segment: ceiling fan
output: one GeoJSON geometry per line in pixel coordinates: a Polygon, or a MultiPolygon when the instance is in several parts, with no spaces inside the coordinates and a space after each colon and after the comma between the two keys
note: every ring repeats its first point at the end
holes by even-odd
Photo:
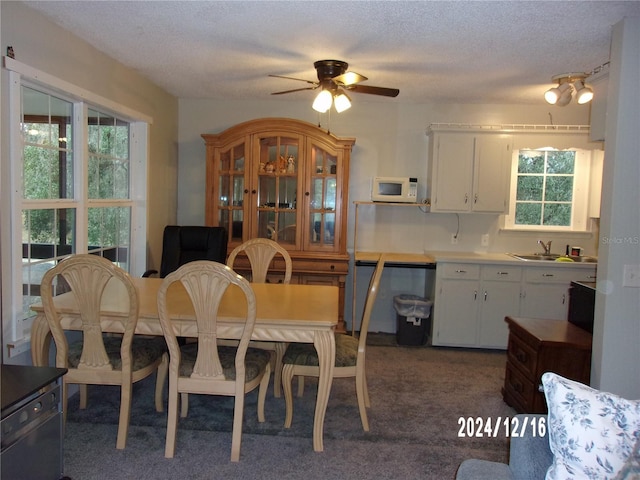
{"type": "Polygon", "coordinates": [[[359,83],[366,81],[367,77],[351,71],[347,71],[348,63],[338,60],[322,60],[314,62],[314,66],[317,72],[318,81],[314,81],[279,75],[268,75],[272,77],[288,79],[305,82],[311,86],[276,92],[271,95],[280,95],[299,91],[321,89],[313,104],[314,110],[324,113],[330,108],[333,102],[337,111],[341,112],[350,107],[350,100],[345,91],[385,96],[390,97],[396,97],[399,93],[399,89],[363,85],[359,83]]]}

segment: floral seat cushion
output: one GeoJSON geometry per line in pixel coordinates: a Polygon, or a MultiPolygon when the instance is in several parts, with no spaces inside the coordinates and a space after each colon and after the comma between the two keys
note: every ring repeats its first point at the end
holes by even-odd
{"type": "MultiPolygon", "coordinates": [[[[164,337],[145,337],[137,335],[133,337],[132,348],[132,370],[137,371],[150,365],[163,355],[167,351],[167,347],[164,337]]],[[[107,355],[114,370],[122,370],[122,364],[120,352],[122,340],[120,335],[108,335],[103,335],[103,341],[107,355]]],[[[83,348],[83,341],[78,341],[69,345],[68,361],[70,368],[78,368],[83,348]]]]}
{"type": "MultiPolygon", "coordinates": [[[[314,345],[309,343],[293,343],[288,346],[283,359],[283,364],[291,364],[309,366],[319,366],[318,356],[314,345]]],[[[347,367],[356,365],[358,346],[358,339],[352,336],[344,334],[335,334],[336,352],[335,367],[347,367]]]]}
{"type": "MultiPolygon", "coordinates": [[[[271,355],[269,351],[253,348],[248,348],[245,358],[245,381],[247,382],[252,380],[259,376],[271,359],[271,355]]],[[[224,375],[227,380],[236,380],[236,375],[235,360],[237,347],[223,346],[218,346],[218,354],[223,370],[224,375]]],[[[181,347],[181,361],[180,365],[179,376],[188,377],[192,374],[197,356],[198,348],[198,343],[189,343],[181,347]]]]}

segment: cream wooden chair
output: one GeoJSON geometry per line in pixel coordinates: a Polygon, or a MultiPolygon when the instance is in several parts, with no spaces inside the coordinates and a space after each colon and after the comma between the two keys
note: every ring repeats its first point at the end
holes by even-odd
{"type": "MultiPolygon", "coordinates": [[[[285,273],[282,282],[286,284],[290,283],[292,272],[292,261],[288,251],[275,241],[264,238],[251,239],[234,248],[227,260],[227,265],[233,269],[237,255],[242,252],[246,254],[250,262],[252,271],[251,281],[254,283],[265,283],[271,262],[276,255],[281,255],[285,263],[285,273]]],[[[282,358],[286,349],[286,343],[278,342],[251,342],[251,346],[255,348],[261,348],[275,352],[275,358],[273,367],[274,371],[274,397],[280,397],[281,387],[282,358]]]]}
{"type": "MultiPolygon", "coordinates": [[[[364,309],[358,338],[345,334],[335,334],[336,350],[336,357],[333,378],[355,377],[356,391],[361,420],[364,430],[369,431],[366,408],[370,406],[370,401],[366,382],[365,365],[366,341],[371,315],[377,295],[380,281],[384,266],[384,257],[380,255],[370,282],[364,309]]],[[[319,364],[316,350],[313,344],[291,343],[286,350],[283,360],[282,380],[286,406],[285,428],[290,428],[293,415],[293,405],[292,382],[293,376],[319,376],[319,364]]]]}
{"type": "Polygon", "coordinates": [[[247,281],[223,264],[209,261],[194,261],[184,265],[164,279],[158,293],[158,311],[161,325],[169,350],[169,399],[165,457],[170,458],[174,457],[178,419],[178,395],[182,393],[182,401],[186,401],[187,393],[234,396],[235,400],[232,436],[231,461],[239,461],[245,395],[259,386],[258,399],[258,421],[264,423],[264,405],[271,372],[270,362],[271,354],[264,350],[248,348],[256,319],[256,302],[254,293],[247,281]],[[224,293],[232,285],[239,287],[246,297],[247,313],[238,347],[220,346],[217,341],[218,328],[217,321],[217,312],[224,293]],[[174,282],[180,282],[187,292],[196,312],[197,334],[197,343],[189,343],[179,346],[167,307],[167,290],[174,282]]]}
{"type": "Polygon", "coordinates": [[[292,272],[292,262],[288,251],[275,241],[264,238],[257,238],[249,240],[234,248],[227,259],[227,265],[233,269],[236,258],[241,252],[247,255],[251,265],[252,275],[250,280],[254,283],[265,283],[267,274],[271,263],[274,257],[278,254],[282,256],[285,263],[285,275],[282,283],[288,284],[291,280],[292,272]]]}
{"type": "Polygon", "coordinates": [[[116,448],[121,449],[125,448],[130,417],[132,397],[132,384],[157,372],[155,395],[155,407],[158,412],[163,412],[162,392],[168,369],[168,359],[166,343],[162,337],[151,338],[134,335],[138,317],[139,304],[137,292],[129,274],[105,258],[86,254],[79,254],[65,259],[45,273],[41,286],[41,295],[43,307],[56,347],[56,366],[67,368],[68,372],[63,378],[62,402],[65,422],[67,414],[67,384],[80,384],[80,409],[87,408],[87,384],[121,385],[121,400],[116,448]],[[124,334],[104,334],[101,327],[101,303],[108,282],[119,282],[126,291],[129,299],[126,314],[121,320],[124,327],[124,334]],[[61,324],[61,315],[54,309],[54,288],[64,285],[65,281],[77,301],[83,326],[81,340],[69,343],[61,324]]]}

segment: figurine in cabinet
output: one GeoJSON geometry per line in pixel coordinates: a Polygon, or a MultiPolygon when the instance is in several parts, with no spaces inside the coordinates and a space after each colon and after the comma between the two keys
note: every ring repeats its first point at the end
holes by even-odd
{"type": "Polygon", "coordinates": [[[289,174],[295,173],[295,160],[293,156],[294,155],[289,155],[288,159],[287,160],[287,173],[291,173],[289,174]]]}

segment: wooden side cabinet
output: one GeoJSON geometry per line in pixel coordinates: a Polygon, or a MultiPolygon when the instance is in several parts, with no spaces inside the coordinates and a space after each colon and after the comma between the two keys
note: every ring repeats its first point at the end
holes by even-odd
{"type": "MultiPolygon", "coordinates": [[[[334,285],[339,287],[339,316],[338,331],[344,331],[344,309],[345,287],[349,258],[346,248],[347,236],[348,187],[350,155],[355,139],[337,137],[310,123],[288,118],[262,118],[238,124],[218,134],[202,134],[206,147],[206,178],[205,223],[211,226],[223,226],[227,228],[229,252],[244,241],[254,238],[269,238],[276,241],[289,251],[293,266],[292,283],[334,285]]],[[[267,281],[281,281],[284,265],[275,258],[267,281]]],[[[239,255],[235,268],[241,274],[249,272],[250,266],[246,257],[239,255]]]]}
{"type": "Polygon", "coordinates": [[[505,382],[502,391],[504,401],[519,413],[547,413],[547,408],[544,393],[539,389],[542,374],[550,371],[565,377],[588,385],[590,381],[592,334],[564,320],[555,320],[532,318],[518,318],[509,316],[505,319],[509,328],[509,333],[505,382]]]}

